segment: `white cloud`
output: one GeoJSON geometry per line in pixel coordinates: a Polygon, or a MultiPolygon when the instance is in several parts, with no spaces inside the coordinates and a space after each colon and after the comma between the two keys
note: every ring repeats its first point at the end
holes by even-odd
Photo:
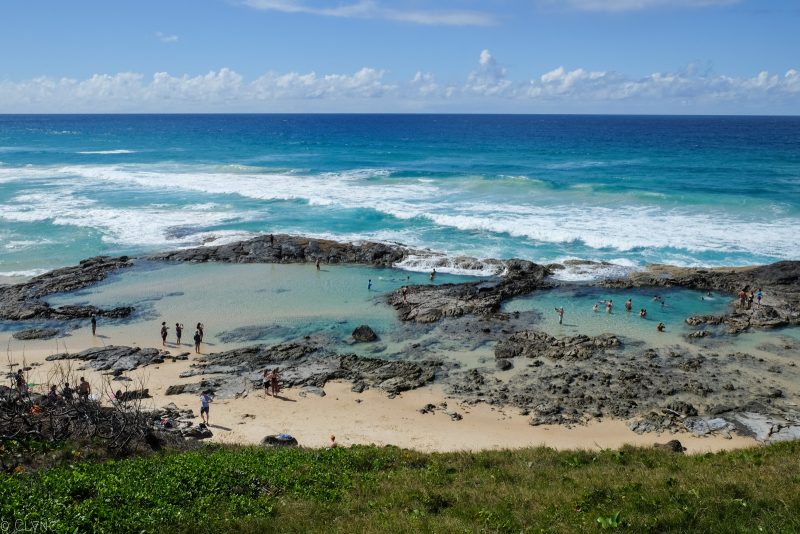
{"type": "Polygon", "coordinates": [[[477,68],[459,82],[440,83],[434,73],[420,71],[405,81],[391,81],[384,70],[366,67],[352,73],[268,72],[250,81],[228,67],[195,76],[158,72],[149,77],[139,73],[96,74],[86,79],[40,77],[21,81],[0,81],[0,113],[36,112],[136,112],[271,111],[401,111],[407,109],[430,111],[608,112],[771,113],[796,113],[800,106],[800,72],[794,67],[780,74],[763,71],[748,77],[721,75],[691,65],[679,72],[655,72],[645,77],[631,77],[615,71],[596,71],[560,66],[525,80],[514,80],[488,49],[479,54],[477,68]]]}
{"type": "Polygon", "coordinates": [[[495,20],[493,16],[487,13],[473,11],[455,10],[433,10],[401,9],[384,7],[374,0],[361,0],[348,4],[342,4],[332,7],[319,7],[302,0],[243,0],[244,5],[266,11],[274,11],[286,13],[299,13],[330,17],[377,19],[383,19],[425,25],[480,26],[495,25],[495,20]]]}
{"type": "Polygon", "coordinates": [[[177,43],[180,38],[176,35],[165,34],[161,32],[156,32],[156,36],[161,42],[169,44],[177,43]]]}
{"type": "Polygon", "coordinates": [[[498,65],[488,49],[484,49],[480,54],[479,59],[479,66],[478,70],[474,71],[469,75],[465,89],[469,92],[485,96],[496,96],[511,92],[513,88],[513,83],[506,78],[506,69],[498,65]]]}
{"type": "Polygon", "coordinates": [[[737,3],[741,0],[544,0],[540,3],[547,5],[556,5],[580,11],[611,12],[639,11],[654,8],[698,8],[729,5],[737,3]]]}

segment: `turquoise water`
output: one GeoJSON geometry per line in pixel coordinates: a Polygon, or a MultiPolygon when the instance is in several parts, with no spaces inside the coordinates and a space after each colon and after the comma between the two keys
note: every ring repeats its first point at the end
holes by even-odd
{"type": "Polygon", "coordinates": [[[604,260],[631,269],[652,261],[686,265],[739,265],[799,258],[795,229],[800,221],[800,117],[471,116],[465,115],[173,115],[63,116],[0,116],[0,275],[28,274],[67,264],[92,255],[134,253],[233,240],[268,232],[298,233],[345,240],[366,239],[397,241],[448,253],[485,257],[521,257],[544,263],[573,258],[604,260]]]}
{"type": "Polygon", "coordinates": [[[710,296],[704,293],[685,289],[613,290],[585,287],[540,292],[511,300],[502,307],[505,312],[521,312],[534,311],[540,314],[542,319],[538,327],[554,335],[570,335],[583,334],[592,336],[604,333],[613,333],[637,340],[652,342],[660,340],[660,344],[679,342],[683,339],[683,335],[692,331],[684,321],[690,315],[719,315],[728,311],[732,297],[715,293],[710,296]],[[562,325],[558,323],[557,307],[563,307],[565,311],[562,325]],[[609,300],[613,302],[611,314],[607,313],[604,303],[609,300]],[[662,321],[666,327],[664,332],[658,333],[655,327],[662,321]],[[626,312],[625,303],[630,298],[632,302],[632,312],[626,312]],[[639,312],[643,307],[648,312],[645,318],[640,317],[639,312]],[[663,299],[664,305],[653,299],[657,295],[663,299]],[[595,303],[599,308],[594,311],[595,303]]]}
{"type": "MultiPolygon", "coordinates": [[[[274,343],[299,339],[306,335],[325,334],[333,344],[343,344],[358,325],[367,324],[383,339],[382,345],[389,341],[400,324],[394,309],[385,303],[385,294],[407,284],[431,284],[426,274],[392,269],[352,266],[323,266],[319,272],[312,265],[253,264],[207,264],[146,264],[116,276],[101,284],[76,293],[53,296],[49,301],[52,305],[89,304],[104,307],[134,305],[139,313],[123,325],[140,344],[157,341],[161,322],[165,320],[170,328],[170,339],[174,339],[174,323],[179,322],[185,324],[184,343],[190,342],[197,321],[204,323],[207,343],[210,347],[247,345],[257,341],[274,343]],[[254,327],[244,339],[229,339],[223,334],[242,327],[254,327]],[[140,331],[152,338],[143,340],[140,331]]],[[[463,276],[439,274],[433,283],[461,282],[468,278],[463,276]]],[[[364,350],[375,350],[374,344],[364,350]]],[[[364,348],[356,345],[352,350],[364,348]]]]}

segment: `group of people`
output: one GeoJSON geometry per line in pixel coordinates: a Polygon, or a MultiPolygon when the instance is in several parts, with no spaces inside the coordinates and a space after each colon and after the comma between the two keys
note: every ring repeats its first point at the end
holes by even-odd
{"type": "MultiPolygon", "coordinates": [[[[607,313],[611,314],[613,309],[613,300],[611,299],[595,302],[592,308],[594,312],[598,312],[601,304],[604,306],[607,313]]],[[[558,317],[558,323],[563,325],[564,307],[556,307],[555,311],[558,317]]],[[[625,303],[625,308],[627,312],[631,312],[633,308],[633,304],[632,299],[629,298],[625,303]]],[[[647,311],[645,308],[641,308],[638,315],[642,318],[647,318],[647,311]]],[[[658,332],[662,332],[666,329],[664,323],[659,322],[656,328],[658,332]]],[[[663,308],[665,304],[663,298],[657,295],[652,300],[661,302],[663,308]]],[[[404,291],[403,296],[405,303],[406,295],[404,291]]]]}
{"type": "Polygon", "coordinates": [[[752,290],[749,285],[746,285],[738,292],[739,304],[740,309],[746,309],[750,310],[752,307],[755,300],[757,302],[757,306],[761,307],[761,302],[763,298],[763,293],[762,288],[757,288],[757,290],[752,290]]]}
{"type": "MultiPolygon", "coordinates": [[[[200,353],[200,346],[203,340],[204,334],[204,323],[198,322],[196,326],[196,331],[193,337],[196,353],[200,353]]],[[[177,347],[181,345],[182,333],[184,329],[184,325],[181,323],[175,323],[176,343],[177,347]]],[[[162,341],[162,346],[166,346],[169,328],[164,320],[161,324],[161,328],[160,333],[162,341]]]]}
{"type": "Polygon", "coordinates": [[[271,390],[271,396],[277,397],[279,392],[279,379],[278,368],[276,367],[271,370],[266,368],[263,372],[263,382],[265,394],[267,396],[269,396],[271,390]]]}
{"type": "Polygon", "coordinates": [[[58,393],[56,385],[51,385],[47,395],[47,399],[49,403],[54,405],[75,400],[84,401],[90,400],[92,393],[92,389],[90,384],[84,377],[80,377],[80,381],[73,389],[68,382],[64,383],[60,394],[58,393]]]}

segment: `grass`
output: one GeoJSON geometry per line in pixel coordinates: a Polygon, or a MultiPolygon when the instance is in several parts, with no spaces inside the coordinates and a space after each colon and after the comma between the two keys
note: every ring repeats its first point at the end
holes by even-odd
{"type": "Polygon", "coordinates": [[[657,450],[626,448],[619,450],[560,452],[544,448],[473,453],[424,454],[392,447],[357,447],[326,450],[267,450],[249,447],[210,446],[198,451],[162,454],[116,461],[92,462],[64,456],[64,465],[32,473],[0,475],[0,520],[25,525],[39,524],[40,532],[248,532],[570,532],[622,530],[636,532],[800,532],[800,443],[781,443],[767,447],[695,456],[676,455],[657,450]]]}

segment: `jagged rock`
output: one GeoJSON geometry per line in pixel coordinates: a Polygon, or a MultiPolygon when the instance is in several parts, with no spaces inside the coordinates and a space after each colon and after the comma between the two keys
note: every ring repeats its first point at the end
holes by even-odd
{"type": "Polygon", "coordinates": [[[671,440],[667,442],[662,444],[656,442],[653,446],[654,448],[663,450],[674,453],[683,453],[686,449],[679,440],[671,440]]]}
{"type": "Polygon", "coordinates": [[[376,341],[378,338],[377,334],[367,325],[359,325],[352,333],[353,339],[357,342],[369,342],[376,341]]]}
{"type": "Polygon", "coordinates": [[[207,439],[213,437],[213,433],[211,431],[206,425],[201,426],[199,425],[180,430],[181,435],[185,438],[195,439],[198,440],[207,439]]]}
{"type": "Polygon", "coordinates": [[[92,348],[76,353],[61,353],[48,356],[46,360],[50,361],[72,359],[87,361],[89,367],[97,370],[117,372],[133,370],[144,366],[163,363],[165,356],[169,358],[169,354],[158,349],[120,346],[108,346],[92,348]]]}
{"type": "Polygon", "coordinates": [[[587,360],[597,353],[620,347],[622,342],[613,334],[604,334],[594,337],[582,335],[558,338],[537,330],[525,330],[514,334],[507,339],[498,343],[495,348],[495,355],[496,359],[512,358],[520,356],[529,358],[546,357],[552,360],[587,360]]]}
{"type": "Polygon", "coordinates": [[[13,333],[12,336],[14,339],[21,340],[50,339],[59,335],[60,331],[56,329],[44,328],[35,328],[18,331],[13,333]]]}
{"type": "Polygon", "coordinates": [[[133,262],[126,256],[116,258],[101,256],[81,261],[79,265],[50,271],[21,284],[0,286],[0,320],[9,320],[13,321],[37,319],[68,319],[89,318],[93,314],[106,317],[123,317],[129,315],[133,310],[130,306],[111,310],[100,309],[92,306],[65,306],[55,309],[42,299],[51,294],[78,290],[103,280],[112,272],[132,266],[133,262]]]}
{"type": "Polygon", "coordinates": [[[710,335],[710,334],[711,333],[706,330],[699,330],[691,333],[687,335],[687,337],[693,339],[704,338],[710,335]]]}

